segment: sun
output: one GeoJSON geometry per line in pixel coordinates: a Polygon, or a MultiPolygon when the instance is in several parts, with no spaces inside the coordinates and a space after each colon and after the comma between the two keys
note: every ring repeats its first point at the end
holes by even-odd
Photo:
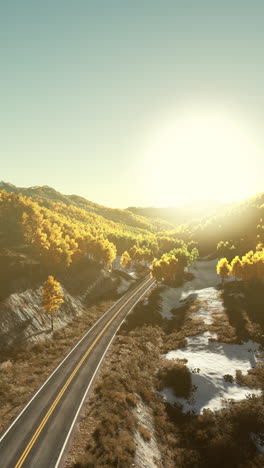
{"type": "Polygon", "coordinates": [[[169,119],[153,128],[146,139],[142,153],[144,185],[145,194],[150,203],[156,205],[172,205],[201,200],[233,201],[245,198],[256,191],[252,175],[252,161],[258,161],[261,165],[261,156],[253,129],[235,117],[218,112],[193,111],[184,113],[169,119]]]}

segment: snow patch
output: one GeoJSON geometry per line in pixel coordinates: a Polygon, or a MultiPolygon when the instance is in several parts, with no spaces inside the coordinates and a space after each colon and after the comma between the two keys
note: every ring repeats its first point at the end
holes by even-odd
{"type": "Polygon", "coordinates": [[[259,348],[257,343],[249,341],[240,345],[222,343],[209,340],[217,337],[209,331],[195,336],[187,338],[187,347],[170,352],[165,356],[169,359],[187,359],[189,370],[196,370],[192,375],[192,384],[197,388],[194,392],[190,400],[175,397],[171,389],[166,388],[162,392],[163,396],[171,403],[177,402],[183,405],[184,412],[191,410],[199,414],[205,408],[216,410],[220,409],[224,404],[223,400],[233,399],[238,400],[245,398],[250,393],[261,394],[261,390],[254,390],[254,392],[247,387],[242,387],[235,383],[236,370],[240,369],[244,374],[251,368],[256,367],[257,359],[256,354],[259,348]],[[231,375],[234,379],[234,383],[227,382],[223,376],[227,374],[231,375]]]}
{"type": "Polygon", "coordinates": [[[180,307],[180,299],[181,295],[179,290],[176,288],[174,288],[164,287],[167,288],[160,293],[161,305],[161,314],[163,318],[171,319],[175,316],[171,313],[171,310],[175,308],[180,307]]]}
{"type": "Polygon", "coordinates": [[[202,318],[205,324],[212,324],[213,322],[212,314],[213,312],[217,312],[224,311],[223,303],[219,296],[220,296],[213,287],[209,287],[211,288],[206,288],[199,291],[196,291],[198,294],[199,301],[206,302],[205,307],[200,308],[200,310],[193,315],[197,318],[202,318]]]}
{"type": "Polygon", "coordinates": [[[117,293],[120,294],[124,293],[128,290],[132,283],[132,281],[131,280],[127,280],[123,278],[121,278],[120,281],[120,283],[117,289],[117,293]]]}
{"type": "MultiPolygon", "coordinates": [[[[167,359],[185,359],[189,368],[192,373],[192,384],[195,389],[190,399],[176,398],[171,388],[166,388],[160,393],[172,404],[176,402],[180,403],[183,407],[183,411],[193,411],[198,414],[205,408],[216,410],[220,409],[228,399],[239,400],[244,398],[250,393],[261,394],[261,390],[254,390],[254,392],[247,387],[241,387],[235,382],[236,370],[241,370],[244,374],[251,368],[256,367],[259,345],[252,341],[241,344],[220,343],[216,341],[217,334],[208,331],[198,335],[186,338],[187,342],[187,347],[171,351],[166,355],[167,359]],[[227,381],[223,377],[228,374],[232,376],[234,380],[233,382],[227,381]]],[[[224,310],[223,304],[218,291],[214,287],[210,287],[197,291],[189,291],[189,294],[196,292],[198,300],[203,302],[201,309],[193,315],[203,319],[204,323],[208,324],[212,323],[211,312],[224,310]]]]}
{"type": "MultiPolygon", "coordinates": [[[[216,272],[216,260],[209,261],[202,261],[204,262],[195,261],[188,271],[193,274],[193,279],[184,283],[182,286],[175,288],[165,286],[160,294],[161,304],[161,314],[163,318],[170,319],[174,317],[170,310],[181,307],[184,301],[195,299],[199,294],[199,299],[210,301],[211,292],[214,296],[215,291],[214,287],[220,284],[220,279],[216,272]]],[[[220,304],[219,300],[217,304],[220,304]]],[[[218,305],[214,306],[218,308],[218,305]]]]}
{"type": "Polygon", "coordinates": [[[138,279],[138,276],[136,272],[132,271],[127,273],[130,275],[128,276],[130,276],[134,279],[138,279]]]}

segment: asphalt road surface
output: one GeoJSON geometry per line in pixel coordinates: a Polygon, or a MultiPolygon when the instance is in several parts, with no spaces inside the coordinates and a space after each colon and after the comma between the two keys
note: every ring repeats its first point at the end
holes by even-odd
{"type": "Polygon", "coordinates": [[[46,381],[10,426],[0,439],[0,468],[57,468],[59,464],[71,431],[97,371],[112,340],[125,317],[150,288],[154,284],[155,280],[146,277],[143,281],[125,295],[106,312],[84,336],[46,381]]]}

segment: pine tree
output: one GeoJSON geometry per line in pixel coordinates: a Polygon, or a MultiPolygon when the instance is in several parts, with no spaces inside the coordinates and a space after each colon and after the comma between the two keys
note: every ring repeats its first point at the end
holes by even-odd
{"type": "Polygon", "coordinates": [[[48,278],[45,282],[43,286],[42,293],[42,308],[50,315],[51,319],[51,329],[53,332],[53,317],[55,313],[59,310],[60,306],[64,301],[64,296],[61,290],[61,286],[59,282],[55,280],[53,276],[48,276],[48,278]]]}

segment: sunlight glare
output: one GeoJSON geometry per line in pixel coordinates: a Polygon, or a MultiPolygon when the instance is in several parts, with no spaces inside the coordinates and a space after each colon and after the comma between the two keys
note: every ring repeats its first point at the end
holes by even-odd
{"type": "Polygon", "coordinates": [[[252,171],[252,160],[260,159],[256,138],[252,129],[237,119],[215,112],[191,112],[169,120],[164,124],[159,126],[158,130],[154,128],[144,144],[143,155],[144,174],[149,174],[144,180],[145,192],[151,205],[170,205],[186,203],[191,201],[204,200],[233,201],[244,198],[254,192],[254,180],[250,175],[252,171]]]}

